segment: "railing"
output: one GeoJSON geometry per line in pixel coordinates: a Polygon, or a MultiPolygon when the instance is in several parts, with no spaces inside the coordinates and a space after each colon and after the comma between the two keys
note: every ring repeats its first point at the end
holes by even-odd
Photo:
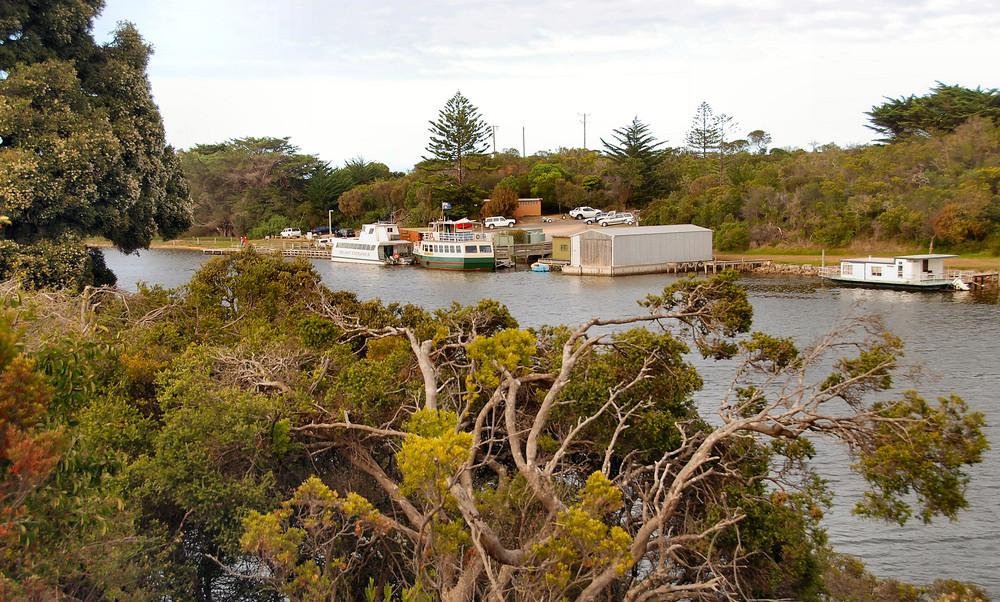
{"type": "MultiPolygon", "coordinates": [[[[974,275],[974,271],[951,269],[946,269],[941,273],[926,273],[922,272],[911,275],[905,282],[915,284],[950,282],[959,277],[965,281],[974,275]]],[[[872,276],[865,273],[863,269],[859,269],[860,274],[842,274],[846,278],[868,282],[902,282],[900,278],[892,278],[884,279],[879,276],[872,276]]],[[[837,265],[819,267],[817,273],[820,277],[827,278],[841,277],[841,266],[837,265]]],[[[895,266],[886,266],[885,270],[895,272],[895,266]]]]}
{"type": "Polygon", "coordinates": [[[476,240],[485,240],[485,235],[481,233],[466,232],[458,233],[424,232],[421,237],[425,240],[429,240],[447,242],[464,242],[476,240]]]}

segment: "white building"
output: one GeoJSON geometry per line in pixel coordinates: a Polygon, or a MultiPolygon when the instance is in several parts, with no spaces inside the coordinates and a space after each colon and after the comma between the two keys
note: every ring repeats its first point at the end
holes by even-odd
{"type": "Polygon", "coordinates": [[[671,264],[707,261],[712,260],[712,230],[689,224],[676,225],[594,228],[571,236],[570,264],[562,269],[564,273],[576,275],[602,275],[609,276],[665,272],[671,270],[671,264]]]}

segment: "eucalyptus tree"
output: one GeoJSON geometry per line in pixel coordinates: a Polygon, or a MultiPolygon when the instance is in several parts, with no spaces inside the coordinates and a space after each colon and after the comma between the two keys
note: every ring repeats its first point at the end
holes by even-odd
{"type": "Polygon", "coordinates": [[[444,108],[439,111],[438,119],[430,122],[430,141],[426,149],[435,159],[448,162],[455,166],[459,187],[463,184],[463,160],[470,154],[485,153],[488,147],[486,142],[490,134],[490,128],[481,117],[477,108],[458,91],[446,103],[444,108]]]}

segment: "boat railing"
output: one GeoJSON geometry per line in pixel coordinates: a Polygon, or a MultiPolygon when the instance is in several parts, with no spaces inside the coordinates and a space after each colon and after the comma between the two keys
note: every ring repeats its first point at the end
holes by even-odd
{"type": "MultiPolygon", "coordinates": [[[[907,281],[915,284],[947,281],[951,281],[957,278],[961,279],[965,281],[969,279],[973,276],[974,272],[970,270],[946,269],[940,273],[927,272],[929,273],[920,272],[912,275],[907,281]]],[[[818,276],[825,278],[836,278],[841,276],[841,266],[836,265],[818,267],[818,276]]],[[[859,275],[854,276],[859,280],[866,280],[881,281],[878,277],[872,278],[866,278],[859,275]]],[[[852,277],[850,274],[846,277],[852,277]]]]}
{"type": "Polygon", "coordinates": [[[430,240],[446,242],[464,242],[476,240],[482,240],[483,235],[480,233],[466,232],[458,233],[426,232],[422,235],[424,240],[430,240]],[[476,237],[478,233],[479,238],[476,237]]]}

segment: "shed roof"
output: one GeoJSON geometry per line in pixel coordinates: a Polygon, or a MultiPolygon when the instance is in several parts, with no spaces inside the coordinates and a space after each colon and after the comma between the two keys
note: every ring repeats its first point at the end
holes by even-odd
{"type": "Polygon", "coordinates": [[[611,237],[622,236],[644,235],[657,234],[669,234],[699,232],[712,232],[712,230],[691,224],[676,224],[672,225],[640,226],[632,226],[603,228],[591,228],[573,235],[578,236],[586,232],[595,233],[611,237]]]}

